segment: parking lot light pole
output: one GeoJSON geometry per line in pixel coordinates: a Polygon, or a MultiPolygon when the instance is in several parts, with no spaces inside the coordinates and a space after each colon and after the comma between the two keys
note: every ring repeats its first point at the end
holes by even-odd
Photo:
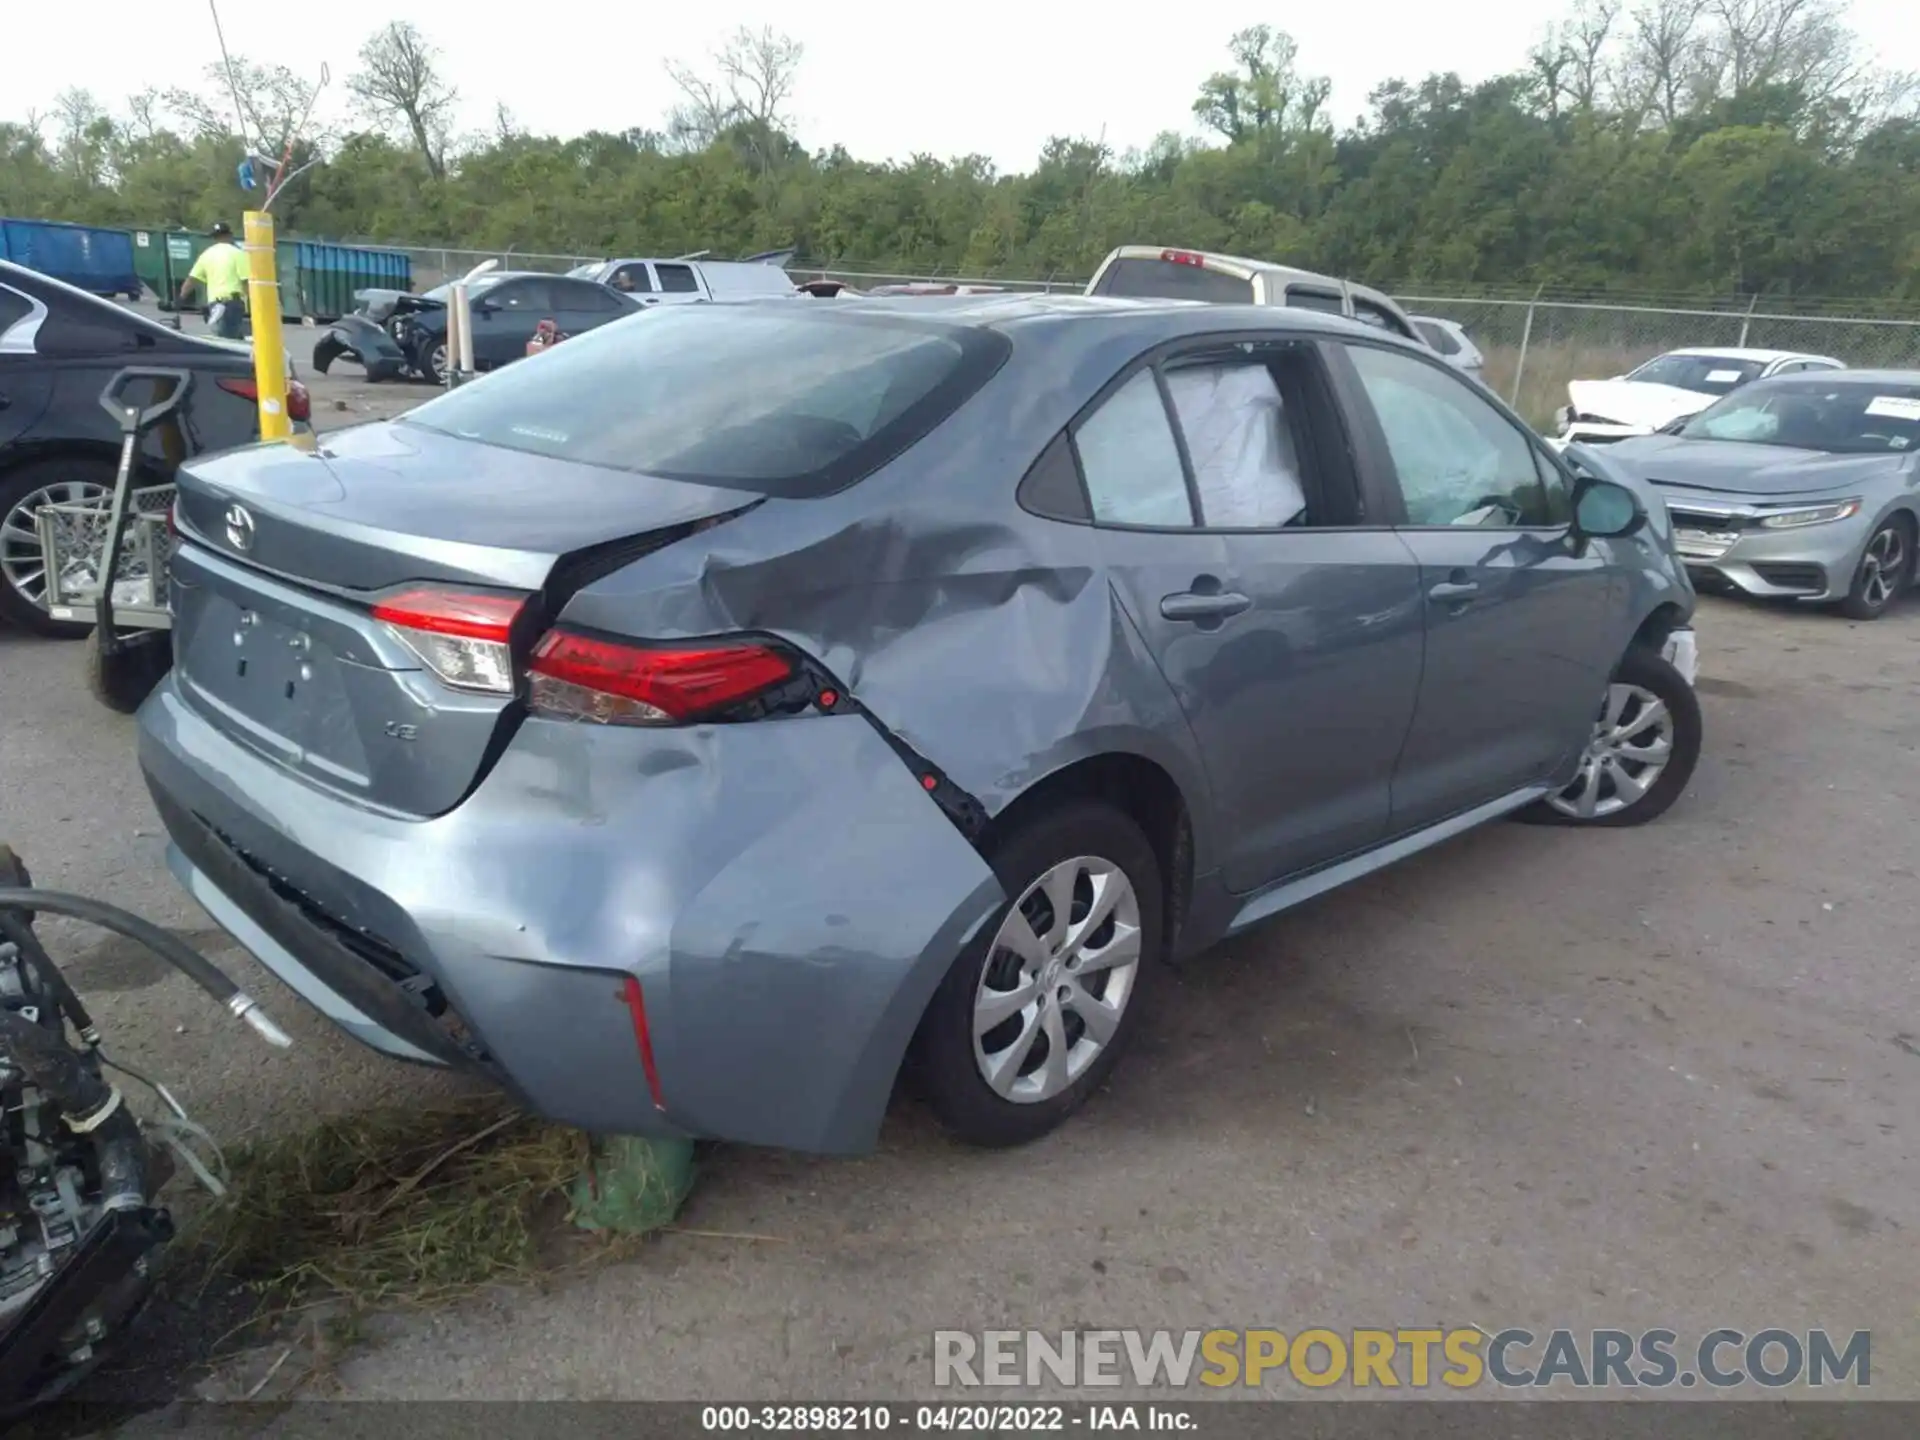
{"type": "Polygon", "coordinates": [[[249,273],[249,303],[253,334],[252,342],[261,440],[286,440],[293,431],[287,408],[287,368],[282,331],[282,315],[275,268],[276,254],[274,222],[270,212],[248,210],[244,215],[243,229],[249,273]]]}

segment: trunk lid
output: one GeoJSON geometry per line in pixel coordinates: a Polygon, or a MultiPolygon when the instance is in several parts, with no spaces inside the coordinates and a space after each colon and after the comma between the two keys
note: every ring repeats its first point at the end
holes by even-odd
{"type": "Polygon", "coordinates": [[[518,662],[574,588],[760,498],[743,492],[619,472],[472,443],[415,426],[386,422],[338,432],[316,446],[260,445],[195,462],[179,473],[180,543],[172,566],[176,667],[181,693],[219,729],[317,784],[393,813],[429,817],[458,805],[520,716],[516,697],[450,688],[370,608],[375,601],[423,585],[529,598],[513,639],[518,662]]]}

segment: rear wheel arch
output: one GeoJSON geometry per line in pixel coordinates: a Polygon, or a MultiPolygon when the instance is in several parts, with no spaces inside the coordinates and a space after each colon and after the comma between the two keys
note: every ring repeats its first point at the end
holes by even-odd
{"type": "Polygon", "coordinates": [[[975,843],[985,854],[993,854],[996,845],[1040,816],[1076,800],[1100,800],[1117,808],[1141,827],[1159,862],[1164,892],[1164,951],[1171,956],[1191,902],[1194,879],[1194,846],[1192,810],[1181,787],[1162,765],[1136,752],[1115,751],[1083,758],[1056,769],[1026,788],[990,819],[975,843]]]}

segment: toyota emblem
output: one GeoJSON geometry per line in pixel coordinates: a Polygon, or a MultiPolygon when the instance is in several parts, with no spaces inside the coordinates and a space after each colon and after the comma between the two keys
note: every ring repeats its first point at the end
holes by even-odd
{"type": "Polygon", "coordinates": [[[249,511],[243,505],[235,504],[228,507],[224,515],[226,537],[230,545],[235,549],[243,552],[250,551],[254,543],[255,533],[255,523],[249,511]]]}

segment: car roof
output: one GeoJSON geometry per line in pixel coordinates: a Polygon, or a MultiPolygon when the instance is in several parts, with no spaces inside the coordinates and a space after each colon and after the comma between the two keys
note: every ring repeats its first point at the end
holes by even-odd
{"type": "Polygon", "coordinates": [[[1880,369],[1841,369],[1829,371],[1804,372],[1772,377],[1765,382],[1769,387],[1809,386],[1885,387],[1889,386],[1920,387],[1920,370],[1880,369]]]}
{"type": "Polygon", "coordinates": [[[1663,353],[1670,355],[1697,357],[1714,357],[1744,360],[1763,364],[1792,359],[1812,359],[1825,360],[1833,357],[1807,352],[1752,348],[1703,346],[1678,348],[1663,353]]]}
{"type": "Polygon", "coordinates": [[[1133,330],[1144,343],[1208,332],[1259,330],[1324,333],[1339,336],[1361,335],[1388,340],[1430,356],[1432,352],[1386,330],[1341,316],[1299,307],[1225,303],[1180,299],[1089,297],[1076,294],[1002,294],[943,296],[861,296],[830,307],[810,307],[814,311],[842,315],[866,313],[909,314],[932,322],[1012,331],[1080,325],[1098,317],[1117,329],[1133,330]]]}

